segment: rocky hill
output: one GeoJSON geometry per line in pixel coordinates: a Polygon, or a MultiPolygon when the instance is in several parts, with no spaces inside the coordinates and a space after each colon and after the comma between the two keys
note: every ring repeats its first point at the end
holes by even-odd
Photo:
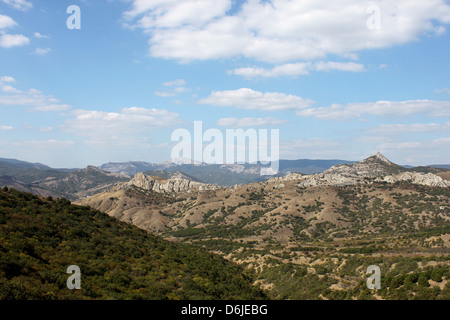
{"type": "Polygon", "coordinates": [[[89,166],[84,169],[55,169],[39,164],[30,164],[21,161],[13,162],[4,162],[0,161],[0,187],[7,186],[21,191],[28,192],[44,196],[63,197],[71,200],[75,200],[107,190],[119,182],[129,181],[130,177],[120,173],[113,173],[104,171],[94,166],[89,166]]]}
{"type": "MultiPolygon", "coordinates": [[[[133,183],[85,199],[79,204],[88,205],[172,241],[199,245],[230,260],[243,265],[257,273],[259,278],[258,284],[274,299],[363,299],[370,298],[389,299],[410,298],[433,299],[450,297],[450,187],[435,183],[437,175],[406,172],[381,177],[369,171],[365,165],[368,161],[356,166],[329,173],[324,177],[345,177],[353,182],[345,185],[339,180],[313,186],[302,186],[301,182],[316,175],[292,174],[262,182],[212,190],[197,189],[160,193],[153,191],[157,179],[139,175],[133,183]],[[381,265],[383,275],[384,291],[371,292],[363,285],[364,271],[371,264],[381,265]],[[414,279],[405,280],[408,274],[414,274],[414,279]],[[426,184],[420,179],[427,176],[426,184]],[[422,278],[419,285],[416,280],[422,278]]],[[[394,165],[372,159],[381,166],[376,171],[380,173],[383,163],[391,169],[394,165]]]]}
{"type": "Polygon", "coordinates": [[[344,186],[360,184],[369,184],[375,181],[382,181],[390,183],[394,183],[400,181],[409,181],[410,183],[430,186],[445,187],[450,186],[450,182],[435,174],[430,172],[440,172],[432,168],[426,169],[425,167],[408,169],[391,162],[381,154],[379,153],[359,162],[348,164],[342,164],[334,166],[321,173],[312,175],[290,174],[283,177],[272,178],[272,181],[279,181],[277,182],[297,180],[299,187],[326,186],[344,186]]]}
{"type": "Polygon", "coordinates": [[[220,188],[218,185],[211,184],[207,184],[186,179],[184,174],[175,175],[175,177],[168,179],[164,179],[160,177],[153,177],[140,172],[135,175],[130,181],[123,183],[119,184],[113,188],[114,191],[129,188],[133,186],[147,191],[153,191],[159,193],[173,193],[186,192],[212,190],[216,190],[220,188]]]}

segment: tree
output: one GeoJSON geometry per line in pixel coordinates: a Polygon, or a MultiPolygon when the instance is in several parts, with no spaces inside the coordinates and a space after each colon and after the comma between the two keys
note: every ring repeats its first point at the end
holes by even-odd
{"type": "Polygon", "coordinates": [[[425,287],[429,287],[431,285],[429,285],[427,277],[423,274],[421,274],[418,279],[418,284],[421,286],[425,287]]]}

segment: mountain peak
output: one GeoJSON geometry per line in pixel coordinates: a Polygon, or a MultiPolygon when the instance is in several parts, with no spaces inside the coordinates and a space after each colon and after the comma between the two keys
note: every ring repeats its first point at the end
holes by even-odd
{"type": "Polygon", "coordinates": [[[326,173],[339,174],[345,177],[361,178],[366,177],[378,177],[385,176],[391,174],[396,174],[401,172],[405,169],[388,160],[384,155],[379,152],[378,153],[367,158],[359,162],[348,164],[344,164],[335,166],[323,172],[326,173]]]}
{"type": "Polygon", "coordinates": [[[394,164],[383,155],[379,152],[376,153],[376,154],[366,159],[366,160],[371,159],[376,159],[381,161],[387,164],[391,165],[394,164]]]}

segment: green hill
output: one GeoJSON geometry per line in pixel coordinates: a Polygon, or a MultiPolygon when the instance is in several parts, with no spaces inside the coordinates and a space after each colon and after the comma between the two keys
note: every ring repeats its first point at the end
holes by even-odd
{"type": "Polygon", "coordinates": [[[31,194],[5,188],[0,190],[0,299],[173,299],[264,299],[264,294],[252,284],[251,274],[245,274],[242,268],[200,248],[168,242],[127,223],[121,222],[105,214],[87,207],[72,205],[68,200],[62,199],[42,198],[31,194]],[[81,270],[81,289],[68,290],[66,283],[69,276],[66,272],[69,265],[78,265],[81,270]]]}

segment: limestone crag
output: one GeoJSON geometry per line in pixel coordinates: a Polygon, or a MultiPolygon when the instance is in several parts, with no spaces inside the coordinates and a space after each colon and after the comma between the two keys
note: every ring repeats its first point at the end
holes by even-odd
{"type": "Polygon", "coordinates": [[[405,172],[403,173],[384,177],[383,181],[390,183],[394,183],[400,181],[407,181],[411,183],[416,184],[437,187],[450,187],[450,181],[445,180],[435,174],[429,173],[426,174],[417,172],[405,172]]]}
{"type": "Polygon", "coordinates": [[[334,166],[329,169],[324,171],[323,174],[337,174],[345,177],[352,178],[372,178],[385,176],[387,175],[400,173],[403,169],[403,168],[391,162],[385,157],[382,154],[378,153],[375,155],[370,157],[363,160],[359,162],[348,164],[343,164],[334,166]]]}
{"type": "Polygon", "coordinates": [[[169,193],[186,192],[197,191],[212,190],[216,190],[220,188],[218,185],[201,183],[185,179],[176,178],[166,179],[162,179],[158,178],[156,179],[141,172],[135,175],[133,179],[128,182],[120,184],[116,187],[116,190],[125,189],[134,186],[145,190],[154,191],[160,193],[169,193]]]}
{"type": "Polygon", "coordinates": [[[432,173],[412,172],[407,172],[406,169],[393,163],[381,154],[377,154],[361,161],[356,163],[336,165],[321,173],[310,175],[304,175],[296,173],[290,173],[283,177],[270,178],[269,182],[281,184],[284,181],[298,181],[298,187],[331,186],[341,186],[372,183],[372,181],[382,181],[390,183],[394,183],[400,181],[407,181],[413,184],[417,184],[438,187],[446,187],[450,186],[450,181],[445,180],[438,176],[432,173]]]}
{"type": "Polygon", "coordinates": [[[297,186],[302,187],[307,187],[325,185],[340,186],[355,185],[359,183],[364,183],[365,180],[355,177],[349,177],[336,173],[321,173],[313,175],[304,176],[297,186]]]}

